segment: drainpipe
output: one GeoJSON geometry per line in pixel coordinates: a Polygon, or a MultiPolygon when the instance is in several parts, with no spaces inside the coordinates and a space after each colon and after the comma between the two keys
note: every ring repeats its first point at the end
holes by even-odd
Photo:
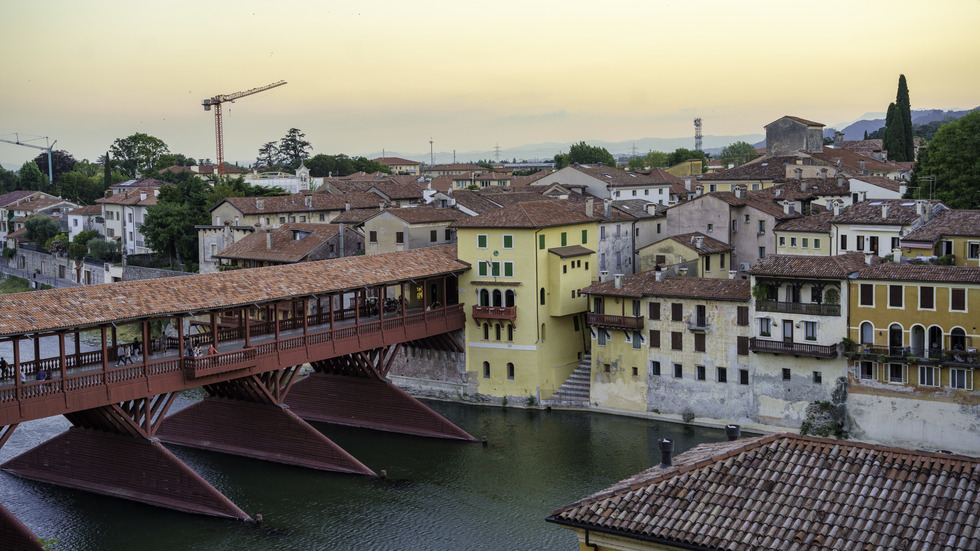
{"type": "Polygon", "coordinates": [[[590,542],[589,536],[590,532],[587,528],[585,531],[585,539],[584,543],[586,547],[588,547],[594,550],[594,551],[598,551],[598,545],[590,542]]]}
{"type": "MultiPolygon", "coordinates": [[[[539,274],[538,259],[541,253],[535,253],[535,284],[533,300],[538,303],[535,308],[536,316],[536,325],[537,339],[536,344],[541,343],[540,326],[540,290],[538,278],[539,274]]],[[[542,230],[538,229],[535,233],[535,245],[537,245],[539,241],[538,233],[542,230]]]]}

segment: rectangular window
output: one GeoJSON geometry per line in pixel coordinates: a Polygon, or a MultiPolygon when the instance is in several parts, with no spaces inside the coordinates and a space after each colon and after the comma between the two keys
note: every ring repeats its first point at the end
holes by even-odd
{"type": "Polygon", "coordinates": [[[649,316],[650,320],[660,320],[660,316],[661,306],[659,302],[649,302],[649,316]]]}
{"type": "Polygon", "coordinates": [[[758,250],[758,255],[760,259],[765,257],[766,253],[766,249],[764,246],[760,246],[758,250]]]}
{"type": "Polygon", "coordinates": [[[821,246],[821,240],[818,238],[814,238],[813,242],[813,246],[815,249],[819,249],[821,246]]]}
{"type": "Polygon", "coordinates": [[[795,237],[791,237],[790,242],[790,247],[795,248],[797,247],[797,238],[795,237]]]}
{"type": "Polygon", "coordinates": [[[582,231],[582,244],[584,245],[588,243],[588,230],[584,229],[582,231]]]}
{"type": "Polygon", "coordinates": [[[700,381],[706,380],[706,370],[705,366],[697,365],[696,368],[696,379],[700,381]]]}
{"type": "Polygon", "coordinates": [[[814,321],[804,321],[802,322],[804,329],[804,336],[805,340],[809,340],[813,341],[817,340],[816,331],[817,327],[817,323],[814,321]]]}
{"type": "Polygon", "coordinates": [[[661,365],[659,361],[650,361],[650,369],[651,375],[656,376],[661,376],[661,365]]]}
{"type": "Polygon", "coordinates": [[[562,247],[567,246],[567,232],[562,232],[561,235],[561,245],[562,247]]]}
{"type": "Polygon", "coordinates": [[[738,306],[737,309],[737,325],[742,326],[749,326],[749,306],[738,306]]]}
{"type": "Polygon", "coordinates": [[[488,274],[488,265],[486,261],[478,261],[478,275],[481,277],[486,277],[488,274]]]}
{"type": "Polygon", "coordinates": [[[649,332],[650,342],[650,346],[658,348],[661,346],[661,332],[658,330],[650,330],[649,332]]]}
{"type": "Polygon", "coordinates": [[[622,265],[622,254],[619,250],[616,253],[616,268],[617,270],[621,269],[622,265]]]}
{"type": "Polygon", "coordinates": [[[507,366],[507,379],[510,380],[514,380],[515,376],[515,368],[513,364],[514,363],[508,363],[507,366]]]}
{"type": "Polygon", "coordinates": [[[605,346],[606,342],[606,331],[600,327],[597,331],[597,342],[598,346],[605,346]]]}
{"type": "Polygon", "coordinates": [[[704,268],[705,272],[710,272],[711,270],[711,257],[709,256],[705,256],[704,261],[704,268]]]}
{"type": "Polygon", "coordinates": [[[508,234],[503,236],[503,241],[502,245],[504,249],[512,249],[513,247],[513,235],[508,234]]]}
{"type": "Polygon", "coordinates": [[[904,364],[894,363],[890,363],[888,366],[888,382],[893,383],[905,383],[906,381],[905,377],[906,369],[904,364]]]}
{"type": "Polygon", "coordinates": [[[705,352],[706,348],[706,344],[705,333],[694,333],[694,350],[697,352],[705,352]]]}
{"type": "Polygon", "coordinates": [[[707,226],[707,231],[708,233],[712,233],[713,231],[713,225],[712,223],[708,223],[707,226]]]}
{"type": "Polygon", "coordinates": [[[718,367],[716,370],[717,382],[722,383],[727,383],[727,368],[722,367],[718,367]]]}
{"type": "Polygon", "coordinates": [[[674,377],[677,378],[681,378],[683,377],[683,373],[682,364],[675,364],[673,365],[673,369],[674,377]]]}
{"type": "Polygon", "coordinates": [[[501,273],[501,263],[498,261],[493,261],[491,264],[491,277],[500,277],[501,273]]]}
{"type": "Polygon", "coordinates": [[[967,255],[968,259],[980,259],[980,242],[969,242],[967,246],[967,255]]]}
{"type": "Polygon", "coordinates": [[[604,240],[606,237],[606,226],[601,226],[600,229],[600,240],[604,240]]]}
{"type": "Polygon", "coordinates": [[[933,366],[929,366],[919,365],[919,385],[922,386],[938,387],[940,384],[940,372],[939,367],[933,366]]]}
{"type": "Polygon", "coordinates": [[[950,311],[966,312],[966,290],[962,288],[952,288],[950,291],[950,311]]]}
{"type": "Polygon", "coordinates": [[[812,378],[813,383],[816,384],[822,384],[822,372],[820,371],[813,371],[812,378]]]}
{"type": "Polygon", "coordinates": [[[839,247],[841,251],[846,251],[847,249],[847,235],[845,234],[841,234],[840,237],[840,247],[839,247]]]}
{"type": "Polygon", "coordinates": [[[950,388],[962,390],[973,390],[973,371],[968,369],[950,368],[950,388]]]}
{"type": "Polygon", "coordinates": [[[280,223],[285,223],[286,219],[284,216],[281,216],[279,219],[280,223]]]}
{"type": "Polygon", "coordinates": [[[749,337],[745,336],[737,336],[737,355],[749,355],[749,337]]]}
{"type": "Polygon", "coordinates": [[[444,230],[444,240],[447,241],[451,241],[452,239],[452,230],[448,228],[444,230]]]}
{"type": "Polygon", "coordinates": [[[896,237],[892,237],[891,240],[891,249],[893,250],[899,248],[900,248],[900,238],[896,237]]]}
{"type": "Polygon", "coordinates": [[[430,242],[434,243],[437,242],[438,238],[438,234],[437,230],[430,230],[430,242]]]}
{"type": "Polygon", "coordinates": [[[865,237],[862,235],[858,235],[856,239],[856,250],[859,251],[864,251],[865,249],[865,237]]]}
{"type": "Polygon", "coordinates": [[[545,249],[545,235],[539,235],[539,249],[541,250],[545,249]]]}
{"type": "Polygon", "coordinates": [[[801,244],[802,248],[808,248],[809,246],[809,238],[802,238],[801,240],[801,244]]]}
{"type": "Polygon", "coordinates": [[[488,236],[485,234],[479,234],[477,237],[477,246],[479,249],[483,249],[487,248],[488,244],[488,236]]]}
{"type": "Polygon", "coordinates": [[[642,337],[640,331],[633,331],[632,337],[632,341],[633,349],[640,349],[642,344],[642,337]]]}
{"type": "Polygon", "coordinates": [[[504,277],[513,277],[514,275],[513,261],[504,261],[503,265],[504,269],[504,277]]]}
{"type": "Polygon", "coordinates": [[[857,368],[857,375],[859,379],[868,380],[873,380],[875,377],[875,366],[874,362],[868,361],[861,361],[857,368]]]}
{"type": "Polygon", "coordinates": [[[739,384],[744,385],[749,385],[749,371],[746,369],[739,369],[739,384]]]}
{"type": "Polygon", "coordinates": [[[738,231],[738,220],[734,218],[731,222],[731,231],[734,233],[738,231]]]}
{"type": "Polygon", "coordinates": [[[919,310],[935,310],[934,292],[934,288],[923,286],[919,288],[919,310]]]}
{"type": "Polygon", "coordinates": [[[725,254],[720,254],[719,259],[720,269],[725,270],[726,258],[725,254]]]}
{"type": "Polygon", "coordinates": [[[888,285],[889,293],[889,308],[903,308],[903,301],[904,287],[901,285],[888,285]]]}
{"type": "Polygon", "coordinates": [[[759,220],[758,223],[758,233],[760,234],[764,234],[765,232],[765,221],[763,220],[759,220]]]}
{"type": "Polygon", "coordinates": [[[398,244],[404,244],[404,233],[402,232],[396,232],[395,237],[395,243],[398,244]]]}
{"type": "Polygon", "coordinates": [[[788,368],[783,368],[782,371],[782,380],[785,381],[790,381],[791,379],[791,370],[788,368]]]}
{"type": "Polygon", "coordinates": [[[671,335],[672,346],[670,347],[674,350],[683,350],[682,338],[683,332],[672,332],[671,335]]]}
{"type": "Polygon", "coordinates": [[[633,377],[637,377],[638,375],[638,368],[635,366],[633,366],[632,369],[632,375],[633,377]]]}
{"type": "Polygon", "coordinates": [[[672,317],[671,321],[677,322],[682,321],[683,309],[683,305],[680,303],[672,303],[672,317]]]}
{"type": "Polygon", "coordinates": [[[874,284],[860,284],[860,298],[859,302],[860,306],[874,306],[874,284]]]}
{"type": "Polygon", "coordinates": [[[771,336],[771,318],[764,317],[759,319],[759,332],[760,336],[765,337],[771,336]]]}
{"type": "Polygon", "coordinates": [[[484,362],[483,365],[483,378],[489,379],[490,377],[490,366],[488,362],[484,362]]]}

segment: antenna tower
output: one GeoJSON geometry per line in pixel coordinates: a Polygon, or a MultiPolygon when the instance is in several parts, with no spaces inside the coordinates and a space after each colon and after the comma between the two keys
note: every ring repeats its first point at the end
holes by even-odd
{"type": "Polygon", "coordinates": [[[430,166],[434,166],[433,157],[433,141],[431,137],[430,138],[429,142],[430,144],[430,166]]]}
{"type": "Polygon", "coordinates": [[[702,151],[702,121],[700,117],[694,119],[695,133],[695,151],[702,151]]]}
{"type": "Polygon", "coordinates": [[[497,164],[499,164],[500,160],[500,148],[499,144],[496,144],[494,148],[495,154],[495,159],[497,164]]]}

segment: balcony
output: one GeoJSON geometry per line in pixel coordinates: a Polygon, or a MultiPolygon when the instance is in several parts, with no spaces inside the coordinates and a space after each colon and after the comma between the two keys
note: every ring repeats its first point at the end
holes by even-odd
{"type": "Polygon", "coordinates": [[[643,329],[644,323],[644,316],[624,316],[608,315],[596,313],[588,313],[587,321],[590,326],[596,326],[620,329],[639,330],[643,329]]]}
{"type": "Polygon", "coordinates": [[[980,357],[976,348],[968,347],[964,350],[960,349],[948,350],[950,349],[909,347],[863,344],[854,343],[843,345],[843,354],[849,358],[870,360],[884,362],[920,363],[927,364],[947,364],[955,366],[980,366],[980,357]]]}
{"type": "Polygon", "coordinates": [[[706,332],[710,326],[707,322],[706,317],[692,317],[687,320],[688,330],[694,332],[706,332]]]}
{"type": "Polygon", "coordinates": [[[778,340],[768,340],[755,338],[751,338],[749,344],[749,349],[754,352],[760,352],[778,354],[785,354],[797,356],[805,356],[817,358],[833,358],[837,356],[837,345],[821,345],[793,342],[786,342],[778,340]]]}
{"type": "Polygon", "coordinates": [[[780,302],[772,300],[756,300],[756,310],[760,312],[774,312],[811,315],[836,316],[841,316],[841,308],[840,304],[826,304],[810,303],[788,302],[780,302]]]}
{"type": "Polygon", "coordinates": [[[472,311],[472,316],[479,324],[479,320],[505,320],[509,321],[516,326],[515,322],[516,318],[516,306],[507,307],[497,306],[478,306],[474,305],[472,311]]]}

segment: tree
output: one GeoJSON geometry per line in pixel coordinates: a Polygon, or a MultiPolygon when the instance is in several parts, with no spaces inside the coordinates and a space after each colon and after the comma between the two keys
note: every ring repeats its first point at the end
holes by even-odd
{"type": "Polygon", "coordinates": [[[280,139],[278,148],[283,160],[293,168],[298,167],[304,158],[308,157],[311,146],[310,142],[304,140],[305,134],[296,128],[291,128],[284,137],[280,139]]]}
{"type": "Polygon", "coordinates": [[[702,163],[702,173],[707,160],[706,155],[701,151],[691,150],[684,148],[679,148],[669,155],[669,167],[692,159],[699,159],[702,163]]]}
{"type": "Polygon", "coordinates": [[[86,230],[78,233],[72,240],[68,248],[68,256],[73,259],[80,259],[88,254],[88,248],[87,244],[93,239],[98,240],[98,230],[86,230]]]}
{"type": "Polygon", "coordinates": [[[156,205],[147,206],[147,214],[140,231],[146,239],[148,246],[158,254],[168,256],[171,260],[171,268],[177,262],[178,269],[183,269],[184,262],[193,263],[198,262],[197,231],[194,225],[206,225],[210,223],[210,217],[207,210],[208,206],[209,187],[202,179],[192,174],[165,172],[160,175],[161,179],[174,184],[161,187],[156,205]]]}
{"type": "Polygon", "coordinates": [[[357,171],[368,173],[372,173],[381,172],[391,174],[391,168],[387,165],[370,160],[362,156],[358,156],[353,159],[354,166],[357,171]]]}
{"type": "Polygon", "coordinates": [[[755,158],[757,154],[754,146],[744,141],[737,141],[724,148],[719,156],[721,160],[726,167],[730,164],[737,166],[745,163],[755,158]]]}
{"type": "Polygon", "coordinates": [[[125,138],[117,138],[111,147],[110,151],[124,174],[134,179],[140,174],[156,167],[161,156],[170,152],[166,143],[157,138],[144,133],[137,133],[125,138]]]}
{"type": "Polygon", "coordinates": [[[914,142],[909,93],[905,75],[901,74],[899,80],[896,101],[896,108],[902,117],[903,131],[904,141],[902,142],[904,159],[905,162],[910,162],[915,160],[914,153],[914,142]]]}
{"type": "Polygon", "coordinates": [[[628,169],[632,171],[644,170],[646,166],[645,157],[632,157],[628,162],[628,169]]]}
{"type": "Polygon", "coordinates": [[[87,255],[101,260],[111,262],[116,261],[120,254],[120,242],[114,241],[107,241],[97,237],[89,239],[86,243],[87,255]]]}
{"type": "MultiPolygon", "coordinates": [[[[54,174],[53,182],[56,182],[64,174],[73,170],[77,161],[71,154],[63,150],[51,151],[51,161],[54,174]]],[[[48,176],[48,154],[44,152],[34,158],[34,162],[44,175],[48,176]]]]}
{"type": "Polygon", "coordinates": [[[617,167],[615,159],[609,151],[600,146],[590,146],[585,141],[581,141],[570,146],[568,154],[557,154],[554,159],[555,161],[555,168],[559,169],[575,163],[593,165],[601,163],[606,166],[617,167]]]}
{"type": "Polygon", "coordinates": [[[157,170],[161,170],[173,166],[193,166],[198,164],[196,159],[177,153],[167,153],[160,156],[156,163],[154,168],[157,170]]]}
{"type": "Polygon", "coordinates": [[[19,179],[16,173],[5,169],[0,166],[0,193],[5,193],[16,189],[19,183],[19,179]]]}
{"type": "Polygon", "coordinates": [[[103,196],[104,192],[107,188],[99,177],[94,177],[86,176],[82,171],[72,171],[63,175],[55,185],[55,193],[64,198],[78,203],[88,205],[93,204],[98,199],[103,196]]]}
{"type": "Polygon", "coordinates": [[[934,177],[934,198],[941,200],[948,206],[955,209],[980,209],[980,111],[974,111],[953,122],[942,125],[926,148],[921,149],[913,179],[910,185],[909,196],[928,198],[929,192],[924,183],[922,189],[918,191],[922,176],[934,177]]]}
{"type": "Polygon", "coordinates": [[[279,165],[282,161],[281,155],[277,143],[273,141],[265,143],[259,149],[256,161],[256,167],[266,166],[267,167],[271,167],[279,165]]]}
{"type": "Polygon", "coordinates": [[[669,154],[659,151],[649,151],[645,157],[646,165],[652,168],[664,168],[669,166],[669,154]]]}
{"type": "Polygon", "coordinates": [[[44,175],[33,161],[27,161],[22,166],[19,172],[19,180],[18,189],[29,190],[37,190],[44,191],[49,188],[48,178],[44,175]]]}
{"type": "Polygon", "coordinates": [[[60,231],[60,227],[59,223],[49,216],[41,215],[36,215],[28,218],[25,222],[25,236],[28,241],[32,241],[41,246],[47,243],[48,240],[57,235],[60,231]]]}

